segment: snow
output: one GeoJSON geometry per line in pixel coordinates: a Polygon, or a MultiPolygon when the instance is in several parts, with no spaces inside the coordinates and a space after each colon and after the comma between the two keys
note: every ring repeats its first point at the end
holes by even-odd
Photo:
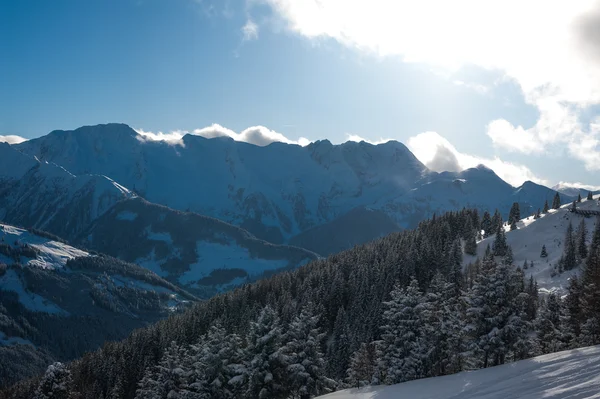
{"type": "MultiPolygon", "coordinates": [[[[13,246],[23,243],[28,244],[40,251],[39,255],[34,259],[27,260],[26,264],[32,266],[48,269],[54,269],[63,268],[66,264],[68,260],[76,257],[89,256],[89,253],[70,246],[66,244],[33,234],[26,230],[5,224],[0,224],[0,237],[4,243],[13,246]]],[[[12,261],[5,259],[0,255],[4,263],[12,263],[12,261]]]]}
{"type": "MultiPolygon", "coordinates": [[[[584,218],[588,232],[588,243],[590,243],[596,220],[594,217],[588,218],[568,211],[572,204],[561,205],[559,210],[550,210],[548,214],[542,214],[540,219],[535,220],[532,215],[517,222],[517,230],[510,232],[510,226],[505,226],[507,242],[513,249],[514,264],[521,267],[525,260],[534,262],[534,267],[525,270],[526,277],[533,276],[537,281],[541,293],[555,292],[560,295],[566,293],[569,279],[572,275],[579,272],[579,267],[552,277],[554,268],[562,254],[565,234],[568,225],[571,221],[575,232],[580,221],[584,218]],[[548,257],[544,258],[540,257],[542,245],[546,246],[548,257]]],[[[495,234],[478,243],[477,257],[483,258],[487,245],[492,246],[495,234]]],[[[583,199],[581,203],[577,204],[578,209],[593,210],[600,210],[596,196],[594,200],[590,201],[583,199]]],[[[463,261],[464,265],[474,261],[476,257],[465,255],[463,261]]]]}
{"type": "Polygon", "coordinates": [[[528,399],[551,399],[600,398],[600,346],[595,346],[556,353],[495,367],[475,371],[463,372],[452,375],[418,380],[390,386],[379,386],[345,390],[322,396],[322,399],[487,399],[507,399],[511,398],[528,399]]]}
{"type": "Polygon", "coordinates": [[[232,242],[228,245],[221,244],[203,241],[198,241],[196,248],[199,259],[196,263],[190,265],[190,270],[179,277],[180,284],[191,284],[209,275],[213,270],[222,268],[229,269],[240,269],[244,270],[251,276],[259,276],[266,271],[281,269],[287,266],[287,260],[272,260],[257,258],[253,258],[250,263],[251,255],[247,249],[239,246],[232,242]]]}
{"type": "Polygon", "coordinates": [[[0,286],[2,290],[16,292],[19,298],[19,302],[27,309],[36,312],[43,312],[57,314],[68,315],[68,313],[52,302],[37,294],[29,292],[25,289],[23,281],[22,282],[15,270],[8,269],[4,275],[0,277],[0,286]]]}
{"type": "Polygon", "coordinates": [[[119,220],[129,221],[133,221],[138,217],[137,213],[129,211],[122,211],[117,214],[116,219],[119,220]]]}

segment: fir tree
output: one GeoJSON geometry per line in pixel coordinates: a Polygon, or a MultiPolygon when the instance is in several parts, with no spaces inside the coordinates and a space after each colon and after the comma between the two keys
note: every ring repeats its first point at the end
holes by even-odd
{"type": "Polygon", "coordinates": [[[318,326],[319,317],[315,315],[312,307],[306,305],[295,319],[289,324],[288,329],[284,337],[285,344],[281,349],[287,369],[287,388],[291,393],[291,398],[297,398],[302,399],[317,396],[331,391],[336,384],[324,375],[325,360],[320,348],[320,343],[324,335],[318,326]]]}
{"type": "Polygon", "coordinates": [[[375,372],[377,357],[376,343],[362,343],[359,349],[352,356],[350,362],[350,367],[347,372],[348,376],[347,381],[350,386],[354,386],[358,388],[371,384],[371,380],[375,372]]]}
{"type": "Polygon", "coordinates": [[[547,214],[549,211],[549,207],[547,199],[544,204],[542,212],[543,214],[547,214]]]}
{"type": "Polygon", "coordinates": [[[492,228],[492,221],[490,213],[487,211],[485,211],[482,218],[481,224],[481,228],[484,232],[483,238],[484,237],[485,238],[491,235],[494,230],[492,228]]]}
{"type": "Polygon", "coordinates": [[[573,227],[570,221],[565,234],[564,246],[564,250],[561,264],[564,270],[570,270],[577,266],[577,247],[573,231],[573,227]]]}
{"type": "Polygon", "coordinates": [[[557,191],[553,199],[552,208],[555,209],[559,209],[561,205],[561,201],[560,196],[558,192],[557,191]]]}
{"type": "Polygon", "coordinates": [[[577,202],[581,203],[582,202],[582,198],[580,192],[578,195],[577,202]]]}
{"type": "Polygon", "coordinates": [[[502,256],[506,255],[507,249],[506,237],[505,235],[504,228],[501,223],[497,228],[495,237],[492,248],[494,256],[502,256]]]}
{"type": "Polygon", "coordinates": [[[517,229],[516,219],[515,221],[514,219],[511,223],[510,228],[511,231],[513,231],[517,229]]]}
{"type": "Polygon", "coordinates": [[[384,303],[385,309],[383,315],[382,340],[378,349],[378,365],[379,373],[386,384],[394,384],[424,377],[424,363],[427,357],[427,349],[424,344],[423,327],[423,296],[419,289],[417,280],[413,278],[407,289],[397,285],[391,293],[391,299],[384,303]]]}
{"type": "Polygon", "coordinates": [[[542,247],[540,255],[541,258],[546,258],[548,255],[547,250],[545,244],[543,244],[542,247]]]}
{"type": "Polygon", "coordinates": [[[583,272],[581,298],[582,321],[580,343],[584,345],[595,345],[600,343],[600,219],[596,223],[596,227],[592,238],[592,242],[583,272]]]}
{"type": "Polygon", "coordinates": [[[538,345],[542,354],[557,352],[565,348],[561,322],[561,310],[562,306],[560,300],[556,294],[551,293],[544,302],[537,320],[536,321],[538,345]]]}
{"type": "Polygon", "coordinates": [[[72,378],[70,370],[63,363],[57,362],[52,364],[48,367],[37,388],[33,397],[33,399],[69,399],[72,392],[72,378]]]}
{"type": "Polygon", "coordinates": [[[540,218],[541,216],[540,211],[539,207],[534,215],[534,219],[536,220],[540,218]]]}
{"type": "Polygon", "coordinates": [[[246,349],[249,357],[247,364],[248,376],[248,384],[246,396],[259,399],[274,398],[285,398],[287,393],[283,384],[286,371],[286,367],[280,351],[281,337],[281,330],[280,321],[276,311],[269,306],[265,306],[262,310],[256,322],[251,322],[250,331],[247,338],[248,345],[246,349]]]}
{"type": "Polygon", "coordinates": [[[583,259],[587,258],[588,254],[587,237],[587,229],[585,223],[585,219],[582,219],[578,227],[576,235],[577,237],[577,250],[579,259],[583,259]]]}
{"type": "Polygon", "coordinates": [[[150,367],[147,369],[142,379],[139,383],[135,398],[138,399],[184,399],[190,394],[189,385],[189,380],[192,375],[191,364],[184,362],[189,359],[185,350],[173,342],[164,353],[158,365],[150,367]]]}
{"type": "Polygon", "coordinates": [[[591,191],[588,191],[587,198],[587,200],[593,200],[593,195],[591,191]]]}
{"type": "Polygon", "coordinates": [[[509,215],[508,221],[510,225],[515,224],[521,219],[520,209],[519,204],[518,202],[514,202],[510,210],[509,215]]]}

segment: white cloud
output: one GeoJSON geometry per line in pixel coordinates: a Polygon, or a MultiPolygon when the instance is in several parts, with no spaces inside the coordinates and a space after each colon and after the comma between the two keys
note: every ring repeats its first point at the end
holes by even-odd
{"type": "Polygon", "coordinates": [[[469,168],[475,167],[482,164],[493,170],[501,178],[514,186],[518,186],[528,180],[541,184],[547,185],[549,182],[537,176],[529,169],[525,166],[504,161],[497,157],[490,159],[480,157],[462,153],[457,150],[447,139],[435,132],[425,132],[410,138],[407,143],[408,148],[412,151],[417,158],[432,170],[440,172],[445,171],[460,171],[469,168]]]}
{"type": "Polygon", "coordinates": [[[259,27],[258,26],[253,20],[249,18],[246,23],[242,28],[243,40],[246,41],[254,40],[258,38],[259,31],[259,27]]]}
{"type": "Polygon", "coordinates": [[[381,56],[400,56],[406,62],[424,63],[452,72],[463,66],[475,65],[490,70],[499,70],[519,85],[527,102],[539,110],[540,118],[533,127],[514,126],[505,120],[492,121],[488,134],[498,147],[526,153],[540,152],[566,145],[571,156],[582,161],[589,170],[600,170],[600,149],[597,144],[597,136],[592,127],[581,122],[581,113],[585,107],[600,103],[600,28],[600,2],[593,0],[501,0],[453,0],[392,1],[386,0],[248,0],[250,4],[263,3],[269,4],[289,30],[312,39],[332,38],[347,46],[381,56]],[[582,140],[586,151],[582,152],[582,140]]]}
{"type": "Polygon", "coordinates": [[[191,134],[201,136],[206,138],[229,137],[237,141],[244,142],[260,146],[265,146],[275,142],[281,142],[289,144],[297,144],[303,146],[309,145],[311,141],[306,138],[302,137],[295,141],[289,139],[282,134],[262,126],[254,126],[246,129],[239,133],[218,124],[214,124],[204,128],[192,130],[191,132],[179,130],[173,131],[169,133],[144,131],[143,129],[136,129],[142,140],[160,141],[164,141],[172,144],[183,145],[182,137],[186,134],[191,134]]]}
{"type": "Polygon", "coordinates": [[[387,142],[392,140],[394,139],[387,139],[381,138],[378,140],[373,141],[362,137],[355,134],[352,134],[346,133],[347,141],[359,142],[363,141],[374,145],[386,143],[387,142]]]}
{"type": "Polygon", "coordinates": [[[0,143],[17,144],[18,144],[28,140],[27,139],[16,135],[0,135],[0,143]]]}

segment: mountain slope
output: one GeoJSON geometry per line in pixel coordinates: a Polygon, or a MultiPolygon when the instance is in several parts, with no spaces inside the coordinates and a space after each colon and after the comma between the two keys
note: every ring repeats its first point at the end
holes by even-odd
{"type": "Polygon", "coordinates": [[[0,386],[41,371],[53,360],[68,360],[101,346],[105,341],[124,338],[130,331],[165,317],[196,298],[141,267],[125,263],[106,256],[94,256],[85,251],[72,247],[41,232],[36,233],[0,223],[0,386]]]}
{"type": "Polygon", "coordinates": [[[57,235],[70,239],[80,232],[82,228],[101,215],[117,202],[133,196],[131,192],[108,177],[97,175],[88,175],[76,176],[59,166],[45,162],[19,152],[7,144],[0,142],[0,220],[17,225],[30,226],[49,231],[57,235]]]}
{"type": "MultiPolygon", "coordinates": [[[[43,160],[57,163],[76,175],[92,173],[109,176],[151,202],[161,204],[177,210],[190,211],[216,218],[241,227],[260,238],[273,243],[293,243],[323,255],[386,235],[393,229],[411,228],[432,215],[465,207],[493,211],[497,208],[506,216],[513,202],[518,200],[524,213],[532,213],[553,197],[554,191],[529,182],[518,188],[511,187],[486,167],[473,168],[459,173],[435,173],[428,170],[403,144],[393,141],[378,145],[352,142],[335,145],[326,140],[314,142],[305,147],[276,143],[261,147],[221,137],[210,139],[188,134],[178,143],[148,140],[123,123],[83,127],[72,131],[59,131],[13,146],[20,151],[43,160]],[[368,230],[359,228],[365,214],[355,210],[364,208],[381,211],[388,217],[374,217],[368,230]],[[312,233],[323,236],[343,236],[335,243],[328,245],[311,237],[312,233]]],[[[569,201],[572,197],[564,196],[563,201],[569,201]]]]}
{"type": "Polygon", "coordinates": [[[395,399],[399,398],[422,399],[504,399],[508,398],[535,399],[600,398],[600,345],[545,355],[505,365],[439,377],[417,380],[390,386],[378,386],[344,390],[320,397],[324,399],[395,399]]]}
{"type": "Polygon", "coordinates": [[[21,151],[61,165],[74,174],[96,173],[108,176],[137,192],[147,200],[181,210],[187,210],[214,217],[240,226],[258,237],[274,243],[285,243],[289,238],[315,226],[331,221],[357,207],[373,203],[379,198],[402,195],[414,187],[415,182],[429,172],[403,144],[392,142],[376,146],[370,144],[349,142],[341,145],[333,145],[328,141],[320,141],[305,147],[275,143],[263,148],[225,138],[208,139],[187,134],[179,145],[147,140],[125,125],[111,124],[80,128],[74,131],[57,131],[15,147],[21,151]]]}
{"type": "Polygon", "coordinates": [[[82,233],[77,241],[88,247],[145,267],[170,280],[195,292],[202,297],[209,297],[220,291],[283,269],[293,269],[318,257],[315,253],[296,247],[272,244],[258,239],[242,229],[215,219],[192,213],[175,211],[166,207],[150,203],[140,198],[120,201],[82,233]]]}
{"type": "MultiPolygon", "coordinates": [[[[555,292],[565,295],[569,277],[580,272],[578,268],[558,274],[558,262],[563,253],[565,234],[568,226],[571,222],[575,231],[580,223],[584,219],[588,233],[587,237],[589,246],[596,221],[594,217],[587,217],[568,211],[572,205],[568,203],[563,205],[559,210],[550,209],[548,214],[542,214],[540,219],[535,220],[531,215],[517,222],[517,230],[511,231],[509,226],[505,226],[507,243],[512,247],[514,263],[518,266],[522,266],[526,260],[529,265],[525,272],[526,276],[533,276],[538,283],[540,290],[544,292],[555,292]],[[548,257],[541,257],[542,244],[546,246],[548,257]]],[[[592,201],[583,200],[577,204],[578,209],[600,211],[600,206],[597,200],[600,196],[596,196],[592,201]]],[[[478,242],[477,255],[482,259],[488,245],[492,246],[495,238],[495,234],[478,242]]],[[[465,265],[476,260],[473,256],[465,255],[463,261],[465,265]]]]}

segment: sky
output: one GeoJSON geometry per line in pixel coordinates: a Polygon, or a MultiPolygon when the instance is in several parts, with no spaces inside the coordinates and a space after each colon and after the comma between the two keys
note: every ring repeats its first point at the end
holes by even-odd
{"type": "Polygon", "coordinates": [[[206,136],[225,135],[262,146],[276,140],[303,145],[323,138],[335,143],[364,140],[374,143],[395,139],[407,145],[423,163],[435,170],[460,170],[483,163],[515,187],[528,180],[552,186],[559,182],[600,187],[600,0],[486,0],[426,0],[416,1],[360,0],[0,0],[0,141],[15,142],[44,135],[55,129],[73,129],[85,125],[113,122],[126,123],[151,139],[176,140],[187,132],[206,136]]]}

